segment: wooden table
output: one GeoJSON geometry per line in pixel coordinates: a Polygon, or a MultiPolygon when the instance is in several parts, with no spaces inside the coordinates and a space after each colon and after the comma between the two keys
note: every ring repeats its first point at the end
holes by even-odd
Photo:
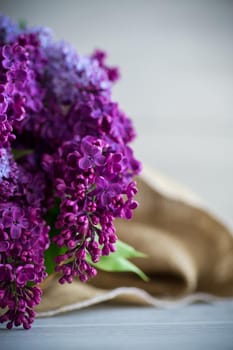
{"type": "Polygon", "coordinates": [[[213,305],[197,304],[175,309],[158,309],[150,307],[126,307],[100,306],[47,319],[37,319],[29,332],[19,329],[12,331],[0,328],[0,350],[24,350],[28,349],[39,350],[43,349],[68,350],[78,349],[83,350],[87,349],[100,350],[105,349],[128,350],[147,349],[222,350],[233,350],[233,301],[224,301],[213,305]]]}

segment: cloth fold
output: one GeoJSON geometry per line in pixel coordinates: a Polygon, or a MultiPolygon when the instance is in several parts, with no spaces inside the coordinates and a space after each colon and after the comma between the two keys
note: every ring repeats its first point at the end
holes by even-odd
{"type": "Polygon", "coordinates": [[[78,309],[109,300],[116,303],[122,303],[143,305],[147,304],[166,307],[198,301],[209,301],[225,297],[233,297],[233,238],[232,231],[214,214],[206,207],[198,197],[173,181],[158,173],[145,168],[142,175],[136,179],[139,189],[137,197],[140,204],[132,221],[116,221],[117,232],[120,239],[146,254],[148,258],[138,258],[131,260],[144,271],[150,278],[150,282],[144,282],[131,273],[112,273],[99,271],[97,276],[85,284],[76,281],[69,285],[58,285],[57,276],[53,274],[42,286],[44,291],[42,302],[37,308],[38,316],[48,316],[62,312],[78,309]]]}

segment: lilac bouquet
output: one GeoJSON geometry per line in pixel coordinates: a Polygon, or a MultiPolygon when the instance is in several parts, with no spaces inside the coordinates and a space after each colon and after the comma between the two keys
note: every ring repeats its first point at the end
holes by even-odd
{"type": "Polygon", "coordinates": [[[126,258],[141,255],[133,249],[117,239],[114,218],[130,219],[137,203],[134,199],[137,189],[133,177],[140,172],[141,165],[134,157],[132,149],[127,145],[133,140],[135,133],[130,120],[119,108],[118,104],[111,99],[111,88],[119,76],[118,70],[107,66],[105,62],[106,54],[101,51],[95,51],[91,56],[81,56],[67,43],[54,41],[50,30],[46,28],[29,28],[25,25],[14,23],[7,17],[0,15],[0,307],[3,311],[0,322],[7,322],[7,328],[22,325],[26,329],[30,328],[35,316],[34,307],[40,303],[42,293],[39,285],[47,276],[55,271],[60,274],[59,283],[71,283],[75,276],[83,282],[96,275],[96,268],[121,271],[126,270],[134,271],[145,278],[144,274],[126,258]]]}

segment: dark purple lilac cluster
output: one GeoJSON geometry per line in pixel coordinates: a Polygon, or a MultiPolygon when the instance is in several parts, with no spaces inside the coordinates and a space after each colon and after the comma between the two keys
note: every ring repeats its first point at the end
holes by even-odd
{"type": "Polygon", "coordinates": [[[43,172],[40,172],[29,165],[29,160],[25,160],[23,164],[18,164],[14,161],[10,151],[5,148],[1,148],[0,151],[0,308],[6,309],[5,315],[0,316],[0,322],[4,322],[8,321],[7,327],[12,328],[13,324],[17,326],[22,324],[26,329],[30,327],[35,314],[32,308],[40,302],[41,291],[36,285],[42,282],[46,275],[44,263],[44,252],[49,246],[49,227],[43,217],[44,209],[42,205],[44,200],[45,178],[43,172]],[[30,167],[30,171],[26,170],[30,167]]]}
{"type": "Polygon", "coordinates": [[[38,286],[46,276],[44,257],[45,250],[50,248],[49,230],[53,231],[53,243],[64,252],[56,256],[56,265],[55,270],[61,274],[60,283],[71,282],[76,275],[82,282],[97,274],[93,264],[99,261],[100,257],[114,252],[117,239],[113,220],[118,217],[130,219],[137,204],[134,199],[137,189],[133,177],[140,172],[140,164],[134,157],[132,149],[128,145],[133,139],[135,135],[130,119],[120,110],[118,104],[111,100],[111,86],[119,77],[118,69],[105,66],[105,52],[97,51],[90,56],[80,56],[69,44],[62,42],[54,42],[50,31],[44,28],[21,28],[4,16],[0,16],[0,308],[7,310],[0,318],[0,322],[8,321],[7,328],[23,324],[24,328],[29,328],[34,318],[33,307],[40,302],[41,291],[38,286]],[[56,209],[54,221],[49,227],[45,218],[56,209]],[[54,203],[59,203],[57,210],[54,203]]]}

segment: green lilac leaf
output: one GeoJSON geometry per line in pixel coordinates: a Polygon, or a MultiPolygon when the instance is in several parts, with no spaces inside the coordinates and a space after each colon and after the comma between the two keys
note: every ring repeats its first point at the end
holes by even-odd
{"type": "Polygon", "coordinates": [[[27,155],[29,155],[33,153],[33,150],[31,149],[23,149],[21,150],[13,149],[12,152],[15,160],[17,160],[27,155]]]}
{"type": "Polygon", "coordinates": [[[99,261],[100,262],[94,263],[92,262],[90,256],[87,257],[87,261],[91,264],[98,269],[109,272],[132,272],[136,274],[143,280],[147,282],[149,279],[144,272],[131,262],[125,258],[121,256],[116,256],[116,253],[114,253],[108,256],[102,256],[99,261]]]}
{"type": "Polygon", "coordinates": [[[114,251],[115,256],[120,256],[126,258],[134,258],[138,257],[141,258],[146,258],[147,256],[147,255],[139,251],[138,251],[133,247],[125,243],[118,239],[118,240],[116,243],[116,247],[117,249],[115,253],[114,251]]]}
{"type": "Polygon", "coordinates": [[[46,250],[44,255],[45,259],[45,263],[46,271],[49,275],[53,273],[55,269],[56,263],[55,265],[55,260],[56,256],[60,255],[65,253],[66,249],[65,247],[60,248],[55,244],[52,241],[53,237],[58,234],[59,230],[57,230],[54,226],[59,210],[60,200],[56,199],[54,207],[49,210],[45,218],[46,221],[49,225],[51,229],[50,230],[49,235],[51,242],[49,248],[46,250]]]}
{"type": "Polygon", "coordinates": [[[56,267],[55,260],[55,259],[57,256],[65,253],[66,249],[65,247],[60,248],[52,242],[47,250],[46,250],[44,255],[45,261],[46,273],[47,271],[48,275],[52,274],[55,270],[55,265],[56,267]]]}
{"type": "Polygon", "coordinates": [[[19,26],[21,30],[22,30],[26,29],[27,25],[27,21],[24,19],[20,19],[18,23],[19,23],[19,26]]]}

